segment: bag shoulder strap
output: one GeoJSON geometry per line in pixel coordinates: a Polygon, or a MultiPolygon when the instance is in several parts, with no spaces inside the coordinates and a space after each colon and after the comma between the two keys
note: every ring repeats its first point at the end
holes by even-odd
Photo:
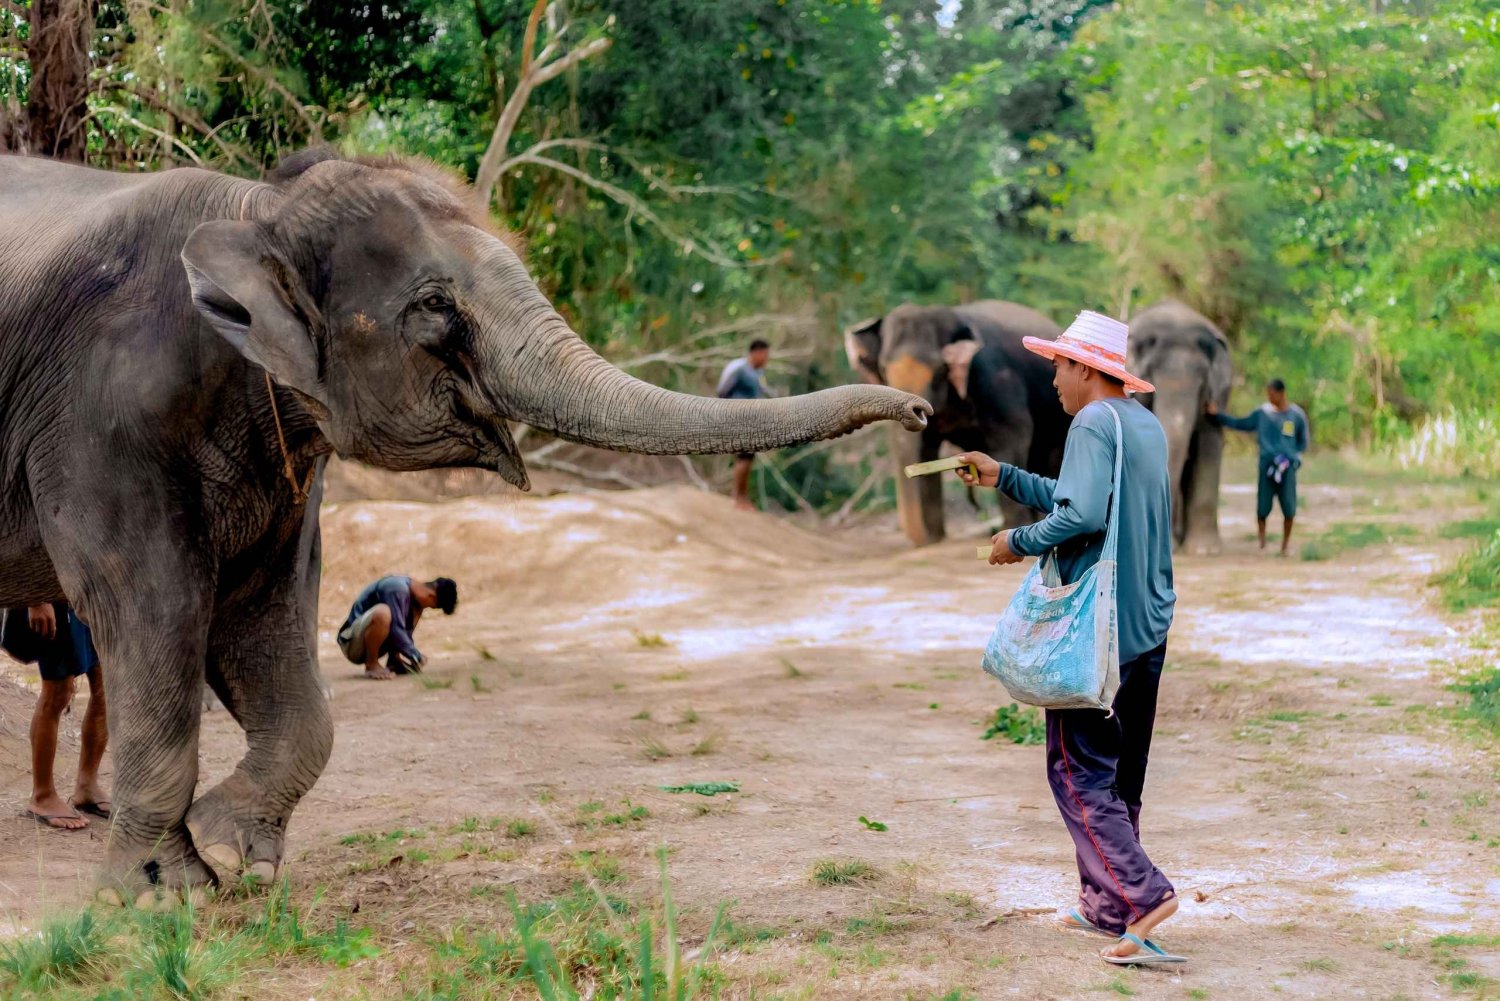
{"type": "Polygon", "coordinates": [[[1116,408],[1106,402],[1102,402],[1112,417],[1115,429],[1114,467],[1109,519],[1101,559],[1114,561],[1117,553],[1120,500],[1121,496],[1124,442],[1123,426],[1116,408]]]}

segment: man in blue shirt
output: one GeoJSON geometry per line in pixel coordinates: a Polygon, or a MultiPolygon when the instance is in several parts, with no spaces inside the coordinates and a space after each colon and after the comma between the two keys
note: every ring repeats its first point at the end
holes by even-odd
{"type": "MultiPolygon", "coordinates": [[[[770,356],[770,346],[765,340],[755,339],[750,344],[746,355],[727,364],[721,373],[716,392],[720,399],[760,399],[770,396],[763,381],[764,371],[770,356]]],[[[734,472],[734,499],[736,507],[746,511],[754,509],[749,497],[749,484],[754,453],[738,453],[736,457],[734,472]]]]}
{"type": "Polygon", "coordinates": [[[1272,509],[1273,497],[1280,506],[1284,521],[1284,529],[1279,556],[1287,557],[1297,509],[1296,475],[1301,463],[1301,456],[1309,446],[1309,428],[1307,416],[1300,406],[1287,402],[1285,382],[1276,377],[1266,387],[1268,402],[1251,414],[1239,418],[1219,414],[1216,405],[1210,402],[1207,408],[1209,418],[1228,428],[1256,433],[1259,448],[1258,465],[1257,518],[1260,550],[1267,546],[1267,522],[1272,509]]]}
{"type": "Polygon", "coordinates": [[[996,487],[1019,503],[1047,513],[1041,522],[996,534],[989,563],[1000,566],[1055,550],[1064,584],[1074,582],[1099,559],[1110,517],[1119,517],[1116,609],[1121,681],[1110,713],[1092,709],[1046,710],[1049,785],[1075,846],[1081,889],[1078,905],[1060,919],[1064,927],[1119,937],[1100,955],[1114,965],[1146,965],[1181,962],[1148,940],[1149,932],[1177,911],[1175,889],[1140,846],[1139,818],[1160,679],[1173,612],[1171,493],[1165,434],[1155,416],[1126,393],[1154,391],[1152,386],[1125,370],[1128,327],[1103,315],[1085,312],[1057,341],[1025,338],[1027,348],[1055,362],[1054,384],[1066,412],[1073,416],[1059,476],[1053,481],[972,451],[958,458],[977,467],[978,477],[959,471],[966,485],[996,487]],[[1112,496],[1115,449],[1123,448],[1120,496],[1112,496]],[[1121,423],[1118,436],[1111,410],[1121,423]]]}
{"type": "Polygon", "coordinates": [[[443,576],[424,583],[404,576],[386,576],[366,587],[355,600],[337,636],[338,645],[350,663],[364,664],[367,679],[388,680],[398,673],[419,672],[428,660],[415,646],[412,636],[424,609],[438,607],[448,616],[454,613],[458,599],[456,582],[443,576]],[[388,666],[382,667],[378,659],[386,655],[388,666]]]}

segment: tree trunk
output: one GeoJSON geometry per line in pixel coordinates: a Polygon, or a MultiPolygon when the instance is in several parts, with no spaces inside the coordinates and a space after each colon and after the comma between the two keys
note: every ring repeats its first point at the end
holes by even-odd
{"type": "Polygon", "coordinates": [[[90,51],[97,0],[32,0],[29,12],[29,36],[25,50],[30,69],[29,91],[24,118],[0,124],[0,139],[13,151],[45,156],[83,163],[87,153],[87,134],[85,126],[89,89],[90,51]]]}

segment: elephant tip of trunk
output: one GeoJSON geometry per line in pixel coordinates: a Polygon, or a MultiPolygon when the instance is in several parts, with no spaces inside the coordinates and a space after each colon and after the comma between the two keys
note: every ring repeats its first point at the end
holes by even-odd
{"type": "Polygon", "coordinates": [[[906,401],[899,418],[902,425],[909,431],[921,431],[927,427],[928,421],[933,412],[933,407],[927,400],[916,396],[910,396],[906,401]]]}

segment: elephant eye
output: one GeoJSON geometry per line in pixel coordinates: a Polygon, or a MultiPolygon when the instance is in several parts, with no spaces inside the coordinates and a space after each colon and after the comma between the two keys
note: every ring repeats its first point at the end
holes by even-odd
{"type": "Polygon", "coordinates": [[[421,300],[421,306],[430,311],[440,311],[449,307],[450,303],[446,296],[439,293],[430,293],[421,300]]]}

